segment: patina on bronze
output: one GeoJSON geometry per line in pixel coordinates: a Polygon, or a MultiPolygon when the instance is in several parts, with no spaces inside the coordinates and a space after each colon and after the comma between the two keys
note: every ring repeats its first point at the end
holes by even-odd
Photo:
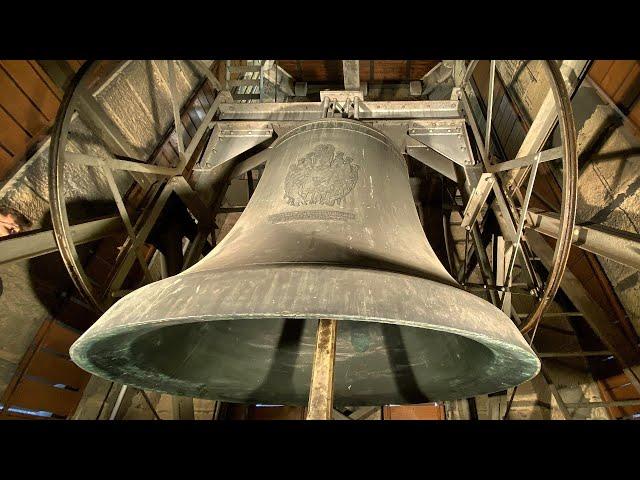
{"type": "Polygon", "coordinates": [[[488,302],[460,289],[436,257],[423,232],[411,194],[405,160],[384,134],[355,120],[327,119],[305,124],[288,132],[273,146],[265,171],[249,204],[232,230],[209,255],[187,271],[144,287],[119,300],[72,346],[71,357],[78,365],[96,375],[141,388],[181,395],[233,402],[307,405],[319,319],[337,320],[333,391],[335,405],[374,405],[456,399],[503,390],[533,378],[540,368],[539,360],[507,316],[488,302]]]}

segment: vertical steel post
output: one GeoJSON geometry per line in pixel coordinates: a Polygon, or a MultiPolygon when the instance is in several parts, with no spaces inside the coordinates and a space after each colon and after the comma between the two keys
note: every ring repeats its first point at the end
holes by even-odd
{"type": "Polygon", "coordinates": [[[119,393],[113,408],[110,414],[109,419],[110,420],[115,420],[118,414],[123,401],[124,397],[127,392],[128,386],[126,385],[122,385],[122,386],[119,393]]]}
{"type": "Polygon", "coordinates": [[[311,379],[309,399],[308,405],[307,420],[328,420],[332,418],[333,402],[334,366],[335,362],[337,321],[329,319],[321,319],[318,323],[317,338],[311,379]]]}

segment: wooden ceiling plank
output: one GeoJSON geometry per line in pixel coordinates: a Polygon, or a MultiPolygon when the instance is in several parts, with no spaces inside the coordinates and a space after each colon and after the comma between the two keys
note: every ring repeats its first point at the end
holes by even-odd
{"type": "Polygon", "coordinates": [[[14,156],[19,154],[23,151],[31,138],[23,128],[0,106],[0,143],[14,156]]]}
{"type": "Polygon", "coordinates": [[[33,105],[29,99],[18,87],[6,71],[0,67],[0,104],[13,119],[31,136],[35,136],[48,122],[45,116],[33,105]]]}
{"type": "Polygon", "coordinates": [[[63,92],[55,83],[38,63],[36,60],[27,60],[27,61],[31,67],[42,80],[46,83],[48,87],[57,99],[61,101],[63,97],[63,92]]]}
{"type": "Polygon", "coordinates": [[[68,355],[70,346],[79,338],[79,332],[66,327],[61,323],[53,321],[42,341],[41,348],[45,348],[61,354],[68,355]]]}
{"type": "Polygon", "coordinates": [[[614,60],[595,60],[589,70],[589,75],[594,81],[600,85],[604,77],[613,64],[614,60]]]}
{"type": "Polygon", "coordinates": [[[22,357],[9,383],[0,398],[0,404],[4,405],[0,413],[0,417],[7,416],[7,410],[6,405],[8,405],[11,398],[18,387],[23,374],[26,370],[31,359],[42,343],[48,332],[55,323],[51,317],[44,319],[33,340],[22,357]]]}
{"type": "Polygon", "coordinates": [[[55,119],[60,102],[48,86],[26,60],[0,60],[0,64],[23,92],[28,96],[31,101],[46,118],[49,122],[55,119]]]}
{"type": "Polygon", "coordinates": [[[623,111],[627,112],[640,93],[640,62],[636,61],[627,76],[614,93],[611,98],[623,111]]]}
{"type": "Polygon", "coordinates": [[[58,388],[42,383],[26,379],[22,379],[19,383],[14,393],[8,401],[7,404],[11,407],[17,408],[21,407],[29,410],[51,412],[60,416],[66,417],[73,412],[82,395],[80,392],[58,388]]]}
{"type": "Polygon", "coordinates": [[[611,99],[634,67],[636,61],[630,60],[615,60],[605,75],[600,83],[601,88],[605,91],[611,99]]]}
{"type": "Polygon", "coordinates": [[[640,98],[637,98],[631,108],[630,111],[628,118],[639,128],[640,128],[640,98]]]}
{"type": "Polygon", "coordinates": [[[40,377],[52,385],[58,384],[62,384],[79,390],[83,388],[90,376],[90,374],[79,368],[71,361],[44,351],[37,351],[34,355],[30,363],[25,372],[26,376],[40,377]]]}

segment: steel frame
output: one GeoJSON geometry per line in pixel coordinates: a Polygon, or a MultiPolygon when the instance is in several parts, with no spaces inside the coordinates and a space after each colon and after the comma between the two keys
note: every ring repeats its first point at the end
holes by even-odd
{"type": "MultiPolygon", "coordinates": [[[[95,67],[96,62],[86,62],[74,78],[66,92],[57,116],[50,148],[50,175],[49,179],[52,220],[56,243],[71,277],[77,288],[94,308],[103,312],[113,301],[113,293],[119,290],[135,260],[139,262],[147,280],[152,281],[146,262],[139,249],[146,239],[170,194],[175,191],[183,198],[198,220],[200,229],[210,227],[212,220],[207,218],[202,208],[192,208],[197,205],[189,191],[189,184],[182,176],[198,145],[209,128],[211,120],[217,112],[223,96],[217,95],[188,146],[184,146],[182,139],[182,125],[177,97],[174,61],[167,61],[168,80],[171,104],[174,120],[173,128],[176,133],[179,159],[177,166],[172,168],[153,165],[142,160],[123,160],[113,157],[106,158],[66,152],[67,139],[71,120],[76,113],[89,121],[89,125],[99,132],[108,145],[119,154],[134,159],[135,153],[121,133],[102,111],[98,103],[84,85],[86,79],[95,67]],[[96,292],[90,280],[79,261],[68,219],[64,197],[64,164],[68,161],[102,169],[105,175],[128,236],[116,263],[107,292],[96,292]],[[131,221],[112,174],[114,169],[128,171],[145,190],[153,190],[150,201],[135,225],[131,221]]],[[[195,61],[196,67],[205,70],[205,76],[215,89],[220,87],[219,82],[200,61],[195,61]]],[[[203,235],[199,234],[197,244],[203,245],[203,235]]]]}
{"type": "MultiPolygon", "coordinates": [[[[578,356],[584,357],[612,354],[618,359],[631,383],[640,391],[640,382],[637,370],[637,365],[640,352],[606,321],[606,316],[592,300],[571,272],[563,272],[564,280],[562,286],[572,302],[584,313],[570,313],[565,315],[582,315],[608,348],[608,351],[554,353],[540,354],[540,358],[578,356]]],[[[633,267],[638,268],[638,257],[635,252],[638,240],[637,236],[598,226],[583,227],[579,226],[572,229],[566,229],[562,238],[563,248],[569,250],[571,243],[581,248],[633,267]]],[[[544,242],[537,232],[557,238],[565,218],[552,215],[527,212],[526,207],[517,211],[520,224],[526,215],[527,227],[534,231],[529,232],[529,240],[534,241],[536,253],[541,256],[544,264],[551,272],[557,264],[558,246],[555,251],[544,242]]],[[[524,172],[534,164],[559,158],[565,158],[566,154],[558,148],[529,154],[513,160],[489,166],[488,170],[494,172],[508,172],[507,181],[519,187],[525,178],[524,172]]],[[[554,115],[549,109],[548,98],[540,120],[536,119],[538,127],[529,132],[525,140],[528,150],[521,147],[519,155],[531,150],[530,146],[536,144],[540,148],[543,144],[542,140],[548,136],[553,125],[554,115]]],[[[555,398],[563,415],[567,419],[572,418],[568,408],[593,408],[605,406],[616,406],[618,402],[564,403],[558,390],[553,384],[543,363],[541,376],[555,398]]],[[[536,321],[532,321],[535,311],[525,317],[529,319],[522,330],[535,332],[542,315],[536,321]]],[[[563,203],[569,197],[567,187],[567,174],[563,171],[563,203]]],[[[503,190],[503,196],[512,212],[515,208],[510,197],[503,190]]],[[[523,197],[518,188],[514,187],[511,190],[523,205],[523,197]]],[[[570,78],[566,80],[574,92],[578,84],[575,78],[570,78]]],[[[640,404],[640,400],[628,400],[620,405],[633,405],[640,404]]],[[[575,69],[580,67],[581,62],[569,62],[569,68],[575,69]]],[[[463,104],[467,109],[469,105],[468,99],[463,99],[463,104]]],[[[561,77],[557,70],[554,75],[558,81],[561,77]]],[[[515,389],[508,404],[510,405],[515,394],[515,389]]],[[[518,320],[519,315],[514,313],[514,320],[518,320]]],[[[567,96],[562,100],[567,102],[567,96]]]]}
{"type": "MultiPolygon", "coordinates": [[[[560,284],[572,243],[593,252],[638,268],[638,256],[607,251],[603,244],[613,238],[637,245],[638,239],[621,238],[620,232],[604,232],[597,227],[574,227],[577,171],[575,130],[567,91],[560,70],[554,61],[546,62],[564,146],[529,154],[502,163],[493,163],[491,158],[492,106],[495,60],[490,65],[490,91],[484,137],[473,116],[465,88],[478,61],[468,63],[451,101],[366,102],[360,92],[338,92],[325,94],[322,102],[262,103],[231,103],[210,70],[200,62],[195,62],[219,93],[189,146],[182,145],[180,111],[176,98],[174,64],[169,61],[168,72],[175,128],[178,134],[179,164],[175,167],[165,167],[113,157],[102,158],[65,152],[64,146],[72,116],[77,109],[79,115],[89,115],[91,124],[106,134],[113,149],[129,158],[135,158],[121,136],[101,117],[92,97],[82,89],[82,78],[91,67],[89,61],[80,71],[65,94],[52,137],[50,189],[55,241],[72,278],[93,306],[101,310],[109,306],[113,292],[118,291],[136,259],[143,264],[139,249],[159,215],[170,193],[176,191],[197,219],[201,230],[185,258],[185,267],[196,262],[203,244],[214,225],[213,221],[224,197],[224,188],[213,202],[203,202],[184,177],[199,143],[208,131],[213,131],[201,160],[193,170],[206,171],[227,163],[234,163],[227,178],[241,176],[268,161],[270,141],[301,122],[335,116],[357,119],[385,130],[401,151],[464,186],[461,190],[473,198],[479,174],[483,172],[493,178],[491,191],[482,193],[481,207],[493,191],[495,198],[491,205],[498,217],[511,253],[499,284],[484,250],[477,221],[480,208],[470,214],[466,224],[490,298],[504,307],[503,300],[510,291],[511,272],[520,248],[528,270],[530,254],[524,226],[558,238],[544,292],[534,273],[535,294],[539,297],[537,306],[524,322],[522,332],[529,332],[537,326],[560,284]],[[78,260],[75,244],[96,236],[89,223],[71,227],[68,222],[63,194],[63,161],[72,161],[104,170],[129,238],[119,256],[106,295],[96,295],[78,260]],[[559,158],[563,161],[563,202],[559,218],[551,221],[548,216],[527,211],[537,164],[559,158]],[[456,122],[463,118],[471,128],[482,161],[479,165],[467,164],[426,143],[424,134],[436,133],[437,122],[456,122]],[[132,223],[113,181],[112,170],[130,171],[138,183],[152,189],[151,199],[137,222],[132,223]],[[522,206],[517,209],[498,176],[524,168],[533,167],[525,197],[516,195],[522,206]],[[238,147],[216,164],[207,163],[208,154],[220,144],[221,137],[238,147]],[[266,148],[260,153],[240,162],[234,162],[239,155],[261,143],[247,138],[261,138],[266,148]],[[423,129],[434,126],[432,131],[417,131],[416,125],[423,129]],[[77,234],[84,228],[85,236],[77,234]]],[[[465,129],[450,136],[462,139],[455,146],[470,145],[465,129]]],[[[29,255],[52,250],[49,246],[34,248],[29,255]]]]}
{"type": "MultiPolygon", "coordinates": [[[[561,222],[552,266],[543,290],[535,307],[521,329],[524,334],[534,329],[557,291],[569,256],[574,225],[577,196],[577,153],[575,128],[570,100],[560,68],[555,61],[544,61],[549,79],[550,89],[553,96],[563,144],[562,150],[563,178],[561,212],[561,222]]],[[[492,129],[491,125],[490,104],[487,108],[487,118],[484,138],[480,137],[480,133],[465,90],[466,85],[461,85],[454,93],[462,100],[475,137],[480,150],[485,170],[489,169],[492,163],[489,157],[490,149],[485,146],[490,143],[492,129]]],[[[510,231],[515,223],[517,213],[510,198],[504,190],[501,182],[497,182],[494,190],[498,204],[492,206],[503,231],[510,231]]],[[[495,62],[490,67],[489,100],[493,98],[493,81],[495,74],[495,62]]],[[[507,236],[518,242],[523,251],[528,252],[527,244],[521,244],[522,235],[507,236]]],[[[526,202],[518,190],[514,190],[522,205],[526,202]]],[[[539,163],[541,155],[537,155],[534,160],[535,166],[539,163]]],[[[463,77],[471,80],[471,74],[463,77]]],[[[474,68],[475,64],[471,63],[468,68],[474,68]]],[[[531,280],[536,281],[534,274],[531,280]]],[[[531,186],[535,178],[531,178],[531,186]]],[[[526,215],[526,207],[522,210],[526,215]]],[[[524,224],[519,219],[517,223],[524,224]]],[[[541,142],[538,148],[543,147],[541,142]]]]}

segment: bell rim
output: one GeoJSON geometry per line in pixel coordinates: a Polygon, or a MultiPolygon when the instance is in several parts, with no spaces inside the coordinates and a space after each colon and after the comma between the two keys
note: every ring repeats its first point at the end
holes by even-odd
{"type": "MultiPolygon", "coordinates": [[[[307,312],[303,315],[297,315],[282,311],[269,313],[264,312],[258,313],[243,312],[239,305],[235,314],[221,313],[197,314],[160,318],[108,326],[109,311],[119,305],[135,304],[142,291],[159,283],[179,279],[193,282],[193,285],[203,285],[206,278],[215,276],[219,277],[226,272],[210,270],[171,277],[144,287],[121,299],[97,322],[71,346],[70,355],[73,361],[82,368],[101,377],[116,381],[126,369],[108,371],[98,367],[90,357],[89,352],[92,347],[102,342],[107,342],[121,336],[131,345],[137,338],[152,331],[183,324],[194,324],[218,321],[247,319],[290,318],[311,319],[330,318],[340,321],[350,321],[389,324],[435,331],[461,336],[474,341],[488,348],[498,359],[502,355],[519,365],[518,382],[505,384],[500,389],[508,388],[526,381],[536,376],[540,369],[540,360],[526,343],[513,323],[504,313],[488,302],[477,296],[451,285],[424,278],[410,276],[394,272],[367,270],[368,274],[397,276],[420,283],[423,288],[426,282],[437,288],[453,289],[465,298],[459,305],[471,315],[476,311],[475,307],[490,308],[494,321],[511,330],[511,341],[506,337],[501,340],[486,333],[421,321],[365,315],[315,313],[307,312]]],[[[316,269],[346,271],[362,275],[362,269],[333,266],[324,266],[316,269]]],[[[137,383],[129,381],[128,384],[147,389],[155,387],[152,383],[137,383]]],[[[246,268],[232,270],[237,275],[250,274],[246,268]]],[[[499,391],[493,388],[483,392],[473,392],[477,395],[499,391]]],[[[278,266],[261,267],[262,270],[278,269],[278,266]]],[[[296,270],[289,266],[285,269],[289,273],[296,270]]],[[[177,394],[194,394],[193,390],[177,394]]],[[[161,390],[170,393],[177,393],[173,390],[161,390]]],[[[497,372],[493,372],[497,378],[501,375],[497,372]]],[[[449,400],[457,397],[436,399],[449,400]]],[[[496,366],[506,370],[506,366],[496,366]]]]}
{"type": "MultiPolygon", "coordinates": [[[[429,328],[388,321],[384,319],[366,320],[334,316],[333,319],[339,322],[349,321],[377,323],[429,330],[461,336],[479,343],[488,349],[494,354],[507,353],[521,353],[525,351],[518,347],[509,348],[507,344],[501,344],[499,349],[492,348],[495,344],[489,345],[479,340],[489,338],[479,336],[475,338],[469,335],[462,335],[463,331],[441,328],[429,328]]],[[[86,355],[87,350],[90,344],[81,345],[77,340],[70,349],[70,357],[74,363],[90,373],[112,381],[121,382],[121,377],[114,373],[96,366],[86,355]]],[[[155,330],[151,327],[158,325],[162,328],[187,324],[196,324],[214,321],[221,321],[238,320],[238,317],[217,317],[212,315],[208,317],[185,317],[141,324],[144,328],[136,332],[136,335],[131,337],[132,341],[155,330]]],[[[537,356],[529,357],[522,355],[515,355],[522,365],[529,367],[535,364],[535,370],[529,369],[523,379],[516,384],[505,383],[499,388],[494,387],[475,391],[467,396],[475,396],[487,394],[517,386],[534,378],[540,372],[541,364],[537,356]],[[533,362],[522,361],[531,358],[538,360],[533,362]]],[[[142,389],[150,389],[170,394],[200,398],[220,399],[220,397],[197,396],[195,390],[181,390],[157,388],[152,382],[128,382],[125,384],[142,389]]],[[[102,337],[101,342],[116,338],[127,330],[126,325],[109,331],[107,336],[102,337]]],[[[242,316],[243,320],[277,319],[282,317],[275,315],[269,316],[264,315],[252,317],[242,316]]],[[[303,317],[286,317],[301,320],[319,320],[327,317],[322,315],[310,316],[303,317]]],[[[457,396],[432,398],[426,401],[442,401],[455,400],[462,397],[457,396]]],[[[223,399],[223,401],[233,402],[235,400],[223,399]]],[[[347,404],[357,405],[357,402],[347,404]]]]}

